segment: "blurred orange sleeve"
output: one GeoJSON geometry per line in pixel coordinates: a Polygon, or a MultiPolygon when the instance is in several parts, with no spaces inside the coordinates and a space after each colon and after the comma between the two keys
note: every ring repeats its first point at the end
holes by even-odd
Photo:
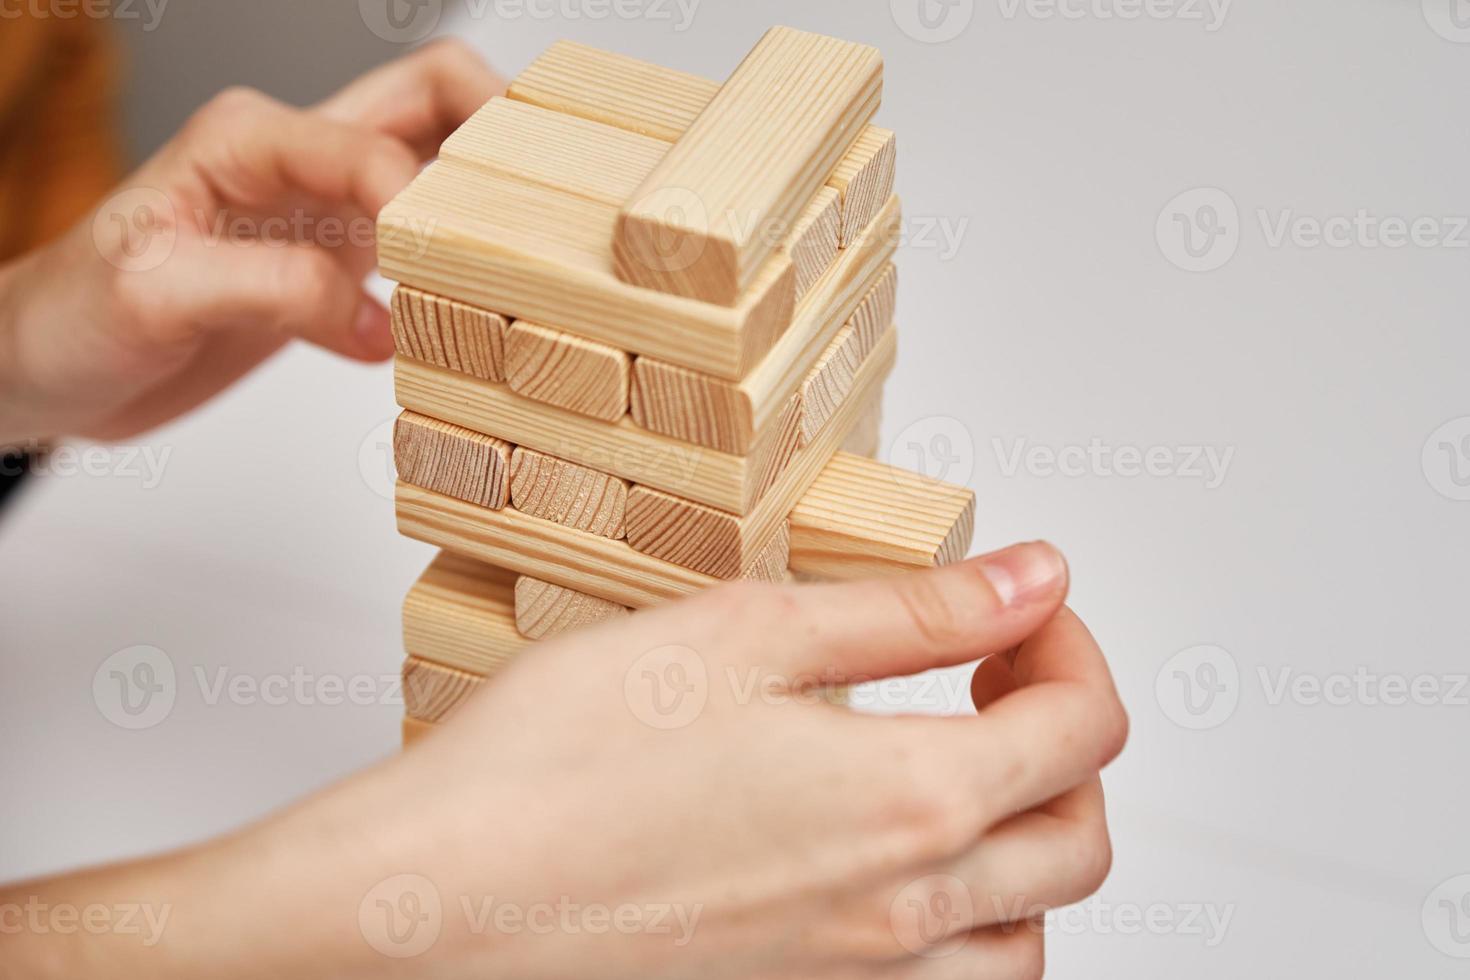
{"type": "MultiPolygon", "coordinates": [[[[0,260],[8,259],[43,244],[65,231],[105,197],[122,177],[123,157],[118,116],[120,63],[109,20],[83,16],[60,18],[13,10],[0,25],[0,260]]],[[[21,5],[18,10],[29,11],[32,5],[21,5]]]]}

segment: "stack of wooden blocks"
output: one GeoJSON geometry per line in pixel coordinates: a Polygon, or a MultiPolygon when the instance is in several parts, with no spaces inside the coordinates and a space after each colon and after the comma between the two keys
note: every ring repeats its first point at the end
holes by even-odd
{"type": "Polygon", "coordinates": [[[576,44],[558,43],[449,139],[435,162],[383,212],[379,222],[381,268],[400,284],[391,303],[397,348],[397,516],[402,533],[443,549],[405,600],[407,740],[443,719],[486,678],[533,642],[733,580],[851,579],[932,566],[963,558],[973,530],[973,493],[875,462],[882,386],[895,361],[896,250],[901,208],[894,195],[895,135],[870,123],[882,96],[882,59],[869,47],[779,27],[767,34],[724,85],[576,44]]]}

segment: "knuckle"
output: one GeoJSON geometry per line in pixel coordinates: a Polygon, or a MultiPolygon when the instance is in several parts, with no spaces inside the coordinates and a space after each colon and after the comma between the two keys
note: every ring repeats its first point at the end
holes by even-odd
{"type": "Polygon", "coordinates": [[[964,852],[973,846],[979,833],[979,824],[953,777],[930,767],[910,765],[908,786],[895,819],[903,835],[901,859],[905,862],[940,860],[951,858],[964,852]]]}
{"type": "Polygon", "coordinates": [[[232,86],[222,90],[211,98],[192,115],[181,132],[182,138],[189,143],[214,139],[217,133],[225,127],[238,127],[242,121],[255,117],[271,104],[270,98],[258,90],[245,86],[232,86]]]}
{"type": "Polygon", "coordinates": [[[314,249],[300,249],[292,253],[289,260],[278,264],[277,294],[283,302],[291,304],[295,308],[319,316],[329,315],[336,295],[336,266],[329,256],[314,249]]]}
{"type": "Polygon", "coordinates": [[[1130,720],[1126,709],[1116,694],[1110,694],[1107,702],[1101,710],[1098,734],[1098,747],[1101,758],[1100,767],[1110,763],[1120,755],[1126,746],[1130,730],[1130,720]]]}
{"type": "Polygon", "coordinates": [[[483,62],[474,49],[462,38],[450,36],[436,39],[422,48],[424,58],[429,61],[435,61],[462,66],[477,66],[483,62]]]}
{"type": "Polygon", "coordinates": [[[1075,882],[1075,890],[1069,901],[1079,901],[1097,892],[1107,880],[1113,866],[1113,849],[1111,839],[1103,822],[1099,820],[1094,824],[1077,829],[1069,851],[1070,878],[1075,882]]]}
{"type": "Polygon", "coordinates": [[[1016,933],[1020,937],[1016,942],[1016,974],[1017,980],[1042,980],[1045,973],[1045,937],[1039,929],[1023,928],[1016,933]]]}

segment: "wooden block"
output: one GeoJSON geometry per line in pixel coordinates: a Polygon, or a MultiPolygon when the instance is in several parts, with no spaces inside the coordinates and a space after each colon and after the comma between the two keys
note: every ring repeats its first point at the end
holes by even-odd
{"type": "Polygon", "coordinates": [[[846,326],[841,329],[803,382],[801,391],[803,419],[801,427],[803,444],[816,437],[852,389],[859,369],[893,321],[896,308],[897,276],[895,267],[891,266],[846,326]]]}
{"type": "MultiPolygon", "coordinates": [[[[561,40],[545,52],[510,85],[509,98],[673,143],[683,135],[721,89],[717,82],[632,58],[561,40]]],[[[843,247],[873,219],[892,193],[896,143],[893,132],[870,125],[836,168],[826,184],[843,194],[843,247]]]]}
{"type": "Polygon", "coordinates": [[[797,223],[790,237],[783,247],[790,255],[796,270],[796,290],[798,298],[805,296],[836,260],[840,251],[841,209],[841,194],[832,188],[822,187],[797,223]]]}
{"type": "Polygon", "coordinates": [[[735,454],[747,453],[753,441],[799,387],[840,330],[864,309],[864,322],[892,321],[892,303],[896,288],[891,265],[901,221],[901,204],[893,197],[860,240],[844,251],[803,299],[793,323],[758,366],[743,380],[731,382],[653,358],[641,357],[634,362],[632,419],[644,428],[684,441],[735,454]]]}
{"type": "Polygon", "coordinates": [[[402,746],[406,750],[412,747],[437,729],[436,725],[411,718],[405,717],[402,723],[402,746]]]}
{"type": "Polygon", "coordinates": [[[700,447],[644,429],[627,417],[614,424],[525,399],[504,387],[410,360],[398,359],[395,372],[398,403],[408,410],[502,437],[509,442],[724,510],[745,514],[754,508],[791,454],[800,426],[789,399],[782,411],[756,439],[747,455],[738,456],[700,447]]]}
{"type": "Polygon", "coordinates": [[[509,502],[512,453],[513,447],[504,441],[434,418],[407,411],[400,415],[394,427],[394,459],[400,478],[413,484],[492,509],[502,508],[509,502]]]}
{"type": "Polygon", "coordinates": [[[536,324],[518,320],[511,325],[506,335],[506,373],[509,387],[518,394],[581,414],[609,421],[620,420],[628,412],[631,358],[621,350],[536,324]]]}
{"type": "Polygon", "coordinates": [[[792,565],[811,575],[835,579],[873,577],[952,563],[962,559],[969,548],[974,529],[975,495],[969,488],[942,483],[862,457],[838,453],[791,513],[792,565]]]}
{"type": "MultiPolygon", "coordinates": [[[[439,554],[407,595],[403,609],[404,646],[409,655],[481,676],[492,676],[529,644],[515,628],[514,573],[447,552],[439,554]]],[[[475,508],[485,513],[495,513],[483,508],[475,508]]],[[[458,506],[473,507],[460,501],[458,506]]]]}
{"type": "Polygon", "coordinates": [[[768,32],[620,211],[613,239],[614,268],[625,282],[732,307],[747,293],[781,241],[770,230],[791,227],[852,145],[881,102],[883,62],[877,49],[779,26],[768,32]]]}
{"type": "Polygon", "coordinates": [[[630,484],[616,477],[518,446],[512,457],[511,497],[514,506],[523,513],[611,539],[622,539],[625,535],[625,511],[630,484]]]}
{"type": "Polygon", "coordinates": [[[628,541],[638,551],[726,580],[742,579],[759,562],[770,562],[773,550],[780,568],[786,568],[789,551],[789,535],[784,521],[769,540],[760,540],[742,533],[741,517],[697,504],[646,487],[633,487],[628,500],[628,541]]]}
{"type": "Polygon", "coordinates": [[[763,274],[733,307],[716,306],[629,285],[613,275],[610,241],[618,210],[606,204],[451,159],[434,162],[378,216],[379,266],[385,276],[440,296],[446,296],[515,318],[546,324],[634,353],[650,356],[736,381],[758,363],[790,324],[795,304],[795,269],[789,257],[766,263],[763,274]]]}
{"type": "Polygon", "coordinates": [[[391,325],[397,351],[401,355],[491,381],[504,381],[504,336],[507,325],[505,318],[495,313],[400,285],[395,291],[391,301],[391,325]]]}
{"type": "Polygon", "coordinates": [[[529,639],[540,640],[628,615],[630,611],[627,607],[600,598],[527,576],[521,576],[517,582],[515,592],[516,620],[519,631],[529,639]]]}
{"type": "Polygon", "coordinates": [[[431,724],[442,723],[484,683],[485,677],[411,656],[404,663],[402,671],[403,694],[407,718],[431,724]]]}
{"type": "Polygon", "coordinates": [[[867,408],[863,409],[857,423],[842,444],[840,451],[849,454],[871,458],[877,458],[881,450],[881,429],[883,416],[882,392],[871,399],[867,408]]]}

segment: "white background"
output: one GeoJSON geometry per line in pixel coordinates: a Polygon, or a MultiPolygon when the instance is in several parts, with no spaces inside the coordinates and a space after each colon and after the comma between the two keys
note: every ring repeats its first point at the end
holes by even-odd
{"type": "MultiPolygon", "coordinates": [[[[1083,917],[1061,923],[1050,946],[1051,976],[1464,977],[1470,944],[1455,944],[1433,889],[1470,868],[1467,699],[1430,706],[1375,704],[1354,689],[1340,706],[1273,697],[1281,677],[1368,673],[1430,679],[1448,693],[1466,671],[1470,504],[1450,499],[1470,465],[1467,423],[1423,449],[1441,424],[1470,416],[1469,231],[1452,247],[1272,244],[1268,230],[1283,218],[1470,216],[1469,42],[1448,18],[1457,0],[1241,0],[1216,25],[1208,4],[1176,3],[1205,17],[1103,17],[1129,5],[1075,0],[1064,8],[986,0],[948,10],[953,39],[935,44],[902,31],[887,1],[703,0],[686,32],[655,19],[498,17],[483,3],[440,24],[470,39],[510,75],[561,36],[721,77],[773,22],[878,44],[888,60],[882,123],[900,132],[900,191],[915,234],[932,220],[962,234],[954,255],[915,240],[900,255],[902,356],[888,391],[885,435],[900,455],[944,425],[962,432],[954,449],[980,499],[976,551],[1043,536],[1064,548],[1075,572],[1074,603],[1106,646],[1135,723],[1130,749],[1107,777],[1118,857],[1114,877],[1083,917]],[[1208,447],[1233,454],[1219,487],[1190,476],[1066,475],[1006,464],[1019,439],[1028,447],[1208,447]],[[1214,272],[1186,272],[1170,200],[1197,187],[1222,190],[1238,214],[1207,260],[1235,255],[1214,272]],[[1199,645],[1215,645],[1226,688],[1203,715],[1189,714],[1183,678],[1201,678],[1199,645]],[[1198,906],[1230,919],[1223,936],[1188,920],[1198,906]],[[1153,909],[1155,928],[1128,929],[1126,915],[1153,909]]],[[[388,370],[358,368],[297,348],[208,409],[145,440],[168,461],[156,488],[123,474],[45,478],[1,517],[0,880],[177,845],[233,827],[395,750],[399,706],[207,704],[194,674],[392,676],[400,663],[398,604],[430,552],[394,534],[383,428],[394,414],[388,370]],[[114,727],[93,704],[92,675],[110,654],[142,643],[163,649],[179,670],[180,697],[166,722],[140,733],[114,727]]],[[[186,65],[150,63],[154,80],[186,65]]]]}

